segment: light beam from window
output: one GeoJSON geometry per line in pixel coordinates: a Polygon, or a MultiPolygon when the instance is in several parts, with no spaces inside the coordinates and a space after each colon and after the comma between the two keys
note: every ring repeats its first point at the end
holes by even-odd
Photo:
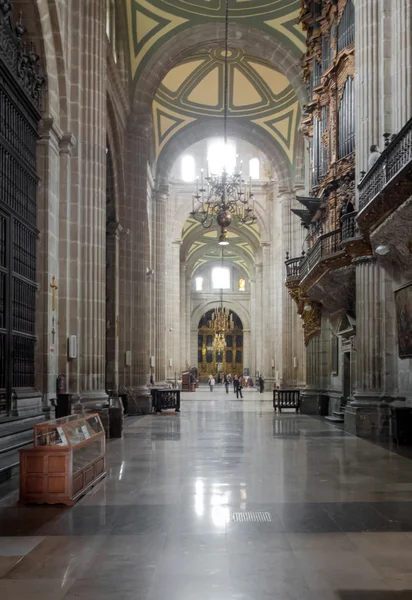
{"type": "Polygon", "coordinates": [[[193,182],[195,179],[195,160],[193,156],[189,155],[182,156],[181,167],[181,176],[183,181],[188,182],[193,182]]]}

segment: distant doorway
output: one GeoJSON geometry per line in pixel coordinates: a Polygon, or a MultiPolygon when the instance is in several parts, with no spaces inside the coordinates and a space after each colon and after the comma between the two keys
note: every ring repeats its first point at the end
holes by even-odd
{"type": "Polygon", "coordinates": [[[199,378],[202,382],[207,381],[210,374],[218,375],[220,373],[243,374],[243,325],[241,320],[236,313],[229,311],[229,317],[230,327],[224,336],[224,347],[218,351],[214,346],[215,330],[211,327],[212,313],[215,311],[211,310],[202,316],[199,322],[198,329],[198,362],[199,378]]]}

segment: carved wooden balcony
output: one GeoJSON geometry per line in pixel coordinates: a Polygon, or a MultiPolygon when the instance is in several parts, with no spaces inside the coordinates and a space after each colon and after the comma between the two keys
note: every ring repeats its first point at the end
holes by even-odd
{"type": "Polygon", "coordinates": [[[343,215],[341,219],[341,247],[350,257],[354,258],[371,254],[372,250],[369,243],[365,239],[361,231],[357,219],[359,212],[355,211],[348,214],[343,215]]]}
{"type": "Polygon", "coordinates": [[[304,253],[302,253],[302,256],[295,258],[289,258],[288,252],[286,255],[286,259],[285,263],[286,267],[286,282],[300,281],[300,266],[302,261],[304,257],[304,253]]]}
{"type": "Polygon", "coordinates": [[[412,195],[412,117],[382,153],[378,160],[368,172],[359,184],[359,208],[358,223],[360,228],[368,235],[372,232],[412,195]]]}
{"type": "MultiPolygon", "coordinates": [[[[352,258],[342,246],[342,229],[334,231],[321,235],[315,244],[302,261],[300,267],[300,286],[302,293],[319,303],[323,304],[330,311],[351,307],[353,301],[354,277],[354,269],[351,264],[352,258]]],[[[347,229],[345,224],[346,232],[349,236],[349,223],[347,229]]]]}

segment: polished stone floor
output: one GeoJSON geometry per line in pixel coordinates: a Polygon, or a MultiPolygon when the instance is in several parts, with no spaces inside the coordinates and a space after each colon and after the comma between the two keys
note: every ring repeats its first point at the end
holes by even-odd
{"type": "Polygon", "coordinates": [[[216,389],[212,394],[206,389],[184,396],[181,415],[171,413],[128,420],[124,439],[108,442],[108,477],[73,508],[17,506],[16,481],[0,487],[0,600],[16,600],[246,600],[412,600],[412,460],[352,436],[322,420],[292,413],[274,416],[270,401],[271,394],[246,390],[243,402],[216,389]]]}

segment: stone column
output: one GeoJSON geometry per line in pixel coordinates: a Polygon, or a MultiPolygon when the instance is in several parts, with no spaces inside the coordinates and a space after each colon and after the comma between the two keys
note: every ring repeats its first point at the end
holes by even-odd
{"type": "Polygon", "coordinates": [[[153,237],[155,241],[155,296],[154,300],[155,304],[155,329],[156,333],[155,346],[156,351],[155,358],[155,380],[157,384],[161,385],[165,383],[167,377],[166,354],[166,213],[167,189],[165,186],[160,189],[156,190],[154,198],[153,223],[153,237]]]}
{"type": "Polygon", "coordinates": [[[322,373],[321,350],[322,346],[321,342],[321,338],[318,334],[310,340],[306,348],[306,386],[302,393],[302,412],[306,414],[317,414],[318,410],[318,398],[319,390],[321,385],[322,373]]]}
{"type": "Polygon", "coordinates": [[[110,225],[107,232],[106,241],[107,246],[106,301],[106,381],[107,389],[112,390],[117,390],[119,386],[119,249],[120,229],[119,225],[115,223],[110,225]]]}
{"type": "MultiPolygon", "coordinates": [[[[105,311],[106,307],[105,290],[106,268],[106,136],[107,113],[106,82],[106,3],[102,0],[91,0],[87,2],[75,1],[74,13],[78,9],[80,16],[80,35],[83,45],[82,51],[76,45],[76,51],[81,57],[78,73],[80,79],[76,83],[80,89],[81,100],[79,108],[78,169],[80,177],[78,182],[81,192],[78,197],[80,205],[79,220],[77,224],[80,242],[80,288],[76,291],[79,296],[80,309],[79,314],[81,321],[78,357],[80,390],[84,400],[99,400],[106,397],[105,388],[105,349],[106,327],[105,311]]],[[[71,255],[72,261],[77,259],[71,255]]]]}
{"type": "Polygon", "coordinates": [[[384,329],[385,325],[385,273],[372,256],[365,256],[354,260],[356,268],[356,386],[353,400],[347,407],[345,413],[345,430],[358,435],[363,435],[368,437],[383,436],[388,433],[388,401],[391,399],[385,384],[385,373],[387,368],[385,352],[386,344],[384,329]]]}
{"type": "Polygon", "coordinates": [[[149,224],[151,193],[151,182],[148,169],[150,155],[151,115],[139,115],[130,120],[127,127],[125,156],[127,188],[124,200],[119,208],[120,223],[127,223],[130,230],[126,240],[120,244],[120,287],[121,291],[120,320],[120,345],[125,357],[127,352],[130,352],[131,364],[127,366],[125,359],[122,380],[126,386],[133,388],[137,403],[144,411],[150,410],[150,396],[147,389],[150,373],[150,329],[153,325],[151,318],[151,288],[154,269],[152,263],[149,224]]]}
{"type": "Polygon", "coordinates": [[[393,3],[383,3],[379,0],[357,0],[355,4],[355,48],[356,78],[355,95],[356,117],[356,155],[357,177],[359,181],[359,171],[366,171],[370,146],[377,143],[382,150],[383,133],[391,130],[391,98],[395,87],[399,88],[402,83],[398,80],[394,86],[390,76],[391,67],[390,60],[391,51],[390,46],[390,21],[387,17],[393,3]]]}
{"type": "Polygon", "coordinates": [[[261,286],[262,308],[262,312],[261,316],[262,322],[262,340],[263,344],[262,365],[264,379],[268,384],[268,389],[272,389],[274,376],[272,365],[272,361],[274,358],[274,345],[273,341],[274,333],[274,318],[272,301],[273,297],[272,284],[273,286],[273,266],[271,258],[271,244],[268,242],[261,242],[262,252],[262,261],[263,265],[261,286]]]}
{"type": "Polygon", "coordinates": [[[264,342],[263,333],[263,321],[262,286],[262,276],[263,266],[261,262],[255,265],[256,278],[255,287],[255,347],[256,363],[256,369],[263,373],[264,366],[263,361],[263,346],[264,342]]]}
{"type": "Polygon", "coordinates": [[[412,8],[410,0],[398,0],[395,2],[391,3],[392,15],[392,28],[386,27],[385,35],[392,44],[391,55],[392,59],[391,70],[392,77],[387,73],[387,79],[390,80],[391,91],[393,100],[392,115],[392,127],[391,132],[398,133],[406,123],[411,116],[412,112],[412,8]]]}
{"type": "Polygon", "coordinates": [[[186,361],[188,361],[187,348],[187,327],[189,326],[187,312],[187,292],[186,294],[187,283],[186,279],[187,275],[187,262],[183,261],[180,264],[180,335],[180,372],[186,369],[186,361]]]}
{"type": "Polygon", "coordinates": [[[174,379],[175,375],[179,376],[178,372],[180,363],[180,316],[180,259],[181,239],[172,241],[168,248],[167,265],[167,279],[168,283],[167,296],[167,310],[166,331],[167,335],[166,339],[167,357],[167,379],[174,379]],[[172,366],[168,363],[171,358],[172,366]]]}
{"type": "Polygon", "coordinates": [[[257,347],[256,340],[256,299],[256,283],[254,279],[250,279],[250,304],[251,324],[250,345],[251,343],[250,360],[250,372],[252,377],[254,378],[256,373],[257,368],[257,356],[256,351],[257,347]]]}
{"type": "Polygon", "coordinates": [[[39,133],[40,137],[37,147],[37,167],[40,178],[38,191],[37,224],[42,233],[38,243],[37,263],[42,267],[37,269],[37,280],[39,288],[36,301],[36,331],[38,339],[36,350],[36,387],[43,393],[43,406],[47,407],[49,398],[55,397],[56,389],[56,378],[58,374],[58,359],[59,351],[58,328],[59,302],[56,303],[56,311],[52,311],[51,300],[52,296],[50,286],[53,275],[57,278],[58,287],[60,288],[59,275],[59,208],[60,164],[59,149],[62,133],[51,118],[42,120],[42,127],[39,133]]]}
{"type": "Polygon", "coordinates": [[[243,361],[244,369],[248,368],[251,376],[255,375],[253,374],[251,367],[251,350],[252,352],[251,343],[251,329],[243,329],[243,361]]]}

